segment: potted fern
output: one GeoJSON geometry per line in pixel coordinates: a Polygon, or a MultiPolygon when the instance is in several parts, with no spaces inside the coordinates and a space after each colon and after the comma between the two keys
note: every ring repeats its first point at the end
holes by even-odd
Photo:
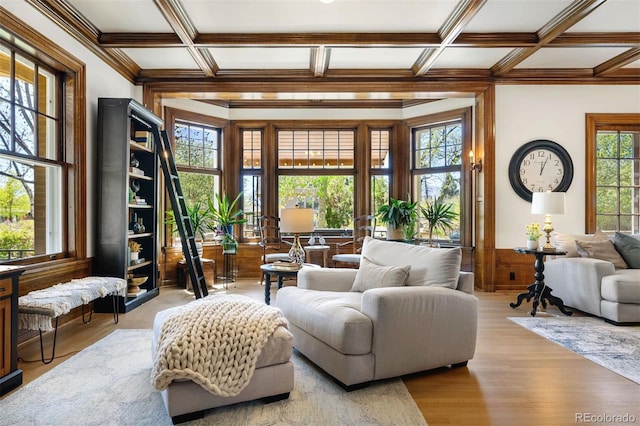
{"type": "Polygon", "coordinates": [[[438,200],[426,202],[426,206],[420,206],[421,212],[428,224],[428,239],[429,245],[433,246],[433,232],[439,230],[445,232],[452,229],[455,221],[458,215],[453,209],[454,205],[450,203],[444,203],[438,200]]]}
{"type": "Polygon", "coordinates": [[[387,240],[401,240],[414,238],[413,237],[417,215],[417,202],[413,202],[391,198],[388,204],[380,206],[376,215],[379,220],[387,225],[387,240]]]}

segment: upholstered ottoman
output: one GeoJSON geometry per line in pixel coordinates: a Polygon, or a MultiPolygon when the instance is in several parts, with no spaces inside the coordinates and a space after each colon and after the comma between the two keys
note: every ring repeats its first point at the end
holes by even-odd
{"type": "MultiPolygon", "coordinates": [[[[183,422],[203,417],[206,410],[218,407],[262,398],[266,403],[288,398],[289,394],[293,389],[294,379],[294,372],[293,365],[290,360],[293,347],[293,338],[286,325],[279,325],[267,339],[258,356],[253,373],[247,385],[235,396],[221,396],[213,394],[202,386],[187,378],[182,378],[172,381],[161,393],[168,412],[174,424],[183,422]]],[[[154,319],[152,353],[155,361],[164,324],[174,313],[183,307],[175,307],[157,313],[154,319]]],[[[208,296],[209,298],[222,296],[208,296]]]]}

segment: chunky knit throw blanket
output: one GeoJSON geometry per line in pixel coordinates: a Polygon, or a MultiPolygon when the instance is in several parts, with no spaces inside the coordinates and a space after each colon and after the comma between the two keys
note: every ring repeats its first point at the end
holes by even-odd
{"type": "Polygon", "coordinates": [[[187,304],[167,318],[162,327],[158,341],[150,380],[157,390],[166,389],[173,380],[188,379],[198,384],[212,394],[225,397],[238,395],[246,386],[253,374],[258,356],[267,340],[279,326],[289,326],[280,310],[240,295],[211,295],[187,304]]]}
{"type": "Polygon", "coordinates": [[[127,288],[127,280],[120,278],[91,276],[79,279],[73,279],[69,282],[54,285],[50,287],[30,292],[18,298],[19,325],[20,329],[38,330],[47,331],[53,330],[52,319],[70,312],[70,310],[79,306],[85,305],[98,298],[113,294],[124,296],[127,288]]]}

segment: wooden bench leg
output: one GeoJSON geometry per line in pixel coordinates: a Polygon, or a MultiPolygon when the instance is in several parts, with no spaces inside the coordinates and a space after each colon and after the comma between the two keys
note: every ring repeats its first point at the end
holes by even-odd
{"type": "Polygon", "coordinates": [[[53,340],[51,357],[47,360],[46,361],[44,356],[43,341],[42,329],[39,329],[40,345],[41,359],[43,363],[43,364],[47,364],[51,363],[54,359],[55,355],[55,350],[57,334],[58,326],[58,321],[59,317],[55,317],[55,322],[54,335],[53,340]]]}

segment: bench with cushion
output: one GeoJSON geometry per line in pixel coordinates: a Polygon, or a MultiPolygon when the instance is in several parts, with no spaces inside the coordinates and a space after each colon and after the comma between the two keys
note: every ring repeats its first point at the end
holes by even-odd
{"type": "Polygon", "coordinates": [[[89,304],[96,299],[112,295],[114,304],[114,322],[118,323],[118,314],[116,297],[125,295],[127,287],[127,281],[121,278],[109,277],[97,277],[93,276],[80,279],[73,279],[69,282],[30,292],[18,299],[18,328],[26,330],[38,330],[40,335],[41,362],[47,364],[53,361],[55,354],[55,345],[57,336],[58,322],[59,317],[70,312],[74,308],[82,306],[83,323],[91,322],[92,308],[89,312],[89,317],[85,316],[85,306],[89,304]],[[52,353],[50,359],[45,360],[42,339],[42,331],[54,331],[52,353]]]}

